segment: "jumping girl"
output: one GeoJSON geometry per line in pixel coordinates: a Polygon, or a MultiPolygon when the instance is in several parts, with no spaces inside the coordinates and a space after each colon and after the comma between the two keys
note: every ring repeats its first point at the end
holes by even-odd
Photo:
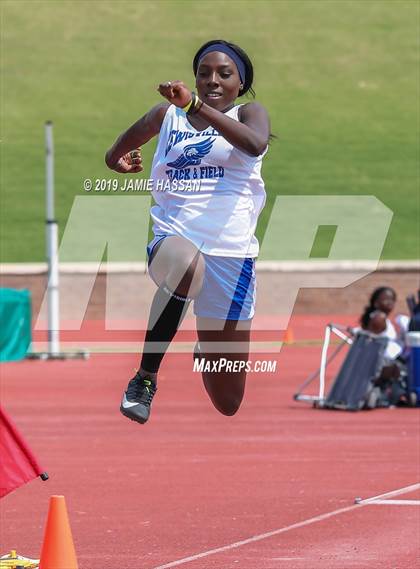
{"type": "Polygon", "coordinates": [[[158,134],[159,138],[152,165],[153,195],[156,204],[151,209],[154,238],[148,246],[149,273],[158,287],[152,302],[140,367],[124,393],[120,409],[124,416],[143,424],[149,419],[151,401],[157,389],[157,374],[162,360],[181,322],[189,304],[193,299],[199,342],[196,347],[196,356],[214,362],[224,358],[232,364],[223,371],[212,368],[202,372],[204,385],[215,407],[224,415],[232,415],[238,410],[244,394],[251,325],[255,302],[255,261],[260,247],[254,235],[258,218],[265,202],[265,192],[261,172],[262,159],[267,150],[270,133],[269,119],[266,110],[255,101],[235,106],[235,100],[248,92],[252,94],[253,66],[245,52],[234,44],[221,40],[214,40],[202,45],[193,59],[196,93],[180,80],[159,84],[158,91],[168,101],[155,106],[120,136],[106,154],[106,165],[119,173],[136,173],[142,170],[140,147],[158,134]],[[183,191],[189,187],[196,187],[196,191],[183,191]]]}

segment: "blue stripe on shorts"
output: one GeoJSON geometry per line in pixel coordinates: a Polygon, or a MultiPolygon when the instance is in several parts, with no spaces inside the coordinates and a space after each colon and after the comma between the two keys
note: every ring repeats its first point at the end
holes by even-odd
{"type": "Polygon", "coordinates": [[[254,258],[238,258],[214,256],[203,254],[206,265],[204,281],[201,291],[194,303],[194,312],[197,316],[227,320],[247,320],[253,317],[255,306],[255,281],[254,258]]]}
{"type": "MultiPolygon", "coordinates": [[[[209,255],[202,253],[205,260],[205,272],[203,285],[201,290],[194,302],[194,312],[195,316],[227,320],[248,320],[254,316],[256,291],[255,264],[255,258],[238,258],[209,255]]],[[[147,248],[149,259],[155,245],[166,236],[156,236],[150,243],[147,248]]]]}

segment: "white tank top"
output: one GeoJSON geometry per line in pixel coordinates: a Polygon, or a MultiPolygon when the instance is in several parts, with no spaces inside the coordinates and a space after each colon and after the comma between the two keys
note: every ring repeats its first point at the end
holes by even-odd
{"type": "MultiPolygon", "coordinates": [[[[171,104],[165,115],[152,165],[153,194],[156,204],[151,209],[154,235],[173,234],[183,236],[192,242],[203,252],[210,255],[237,257],[257,257],[259,249],[259,244],[254,234],[259,214],[264,206],[266,196],[261,173],[262,158],[266,152],[256,157],[250,156],[230,144],[211,125],[203,131],[198,131],[190,124],[184,111],[171,104]]],[[[229,110],[225,114],[237,121],[240,105],[229,110]]]]}

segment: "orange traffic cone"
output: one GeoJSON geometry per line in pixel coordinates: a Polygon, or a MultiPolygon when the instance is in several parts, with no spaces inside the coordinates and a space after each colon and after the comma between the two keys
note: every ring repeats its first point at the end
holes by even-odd
{"type": "Polygon", "coordinates": [[[45,531],[43,544],[41,553],[39,569],[78,569],[78,566],[67,510],[64,496],[55,495],[50,497],[49,511],[45,531]]]}
{"type": "Polygon", "coordinates": [[[291,328],[288,328],[285,333],[284,336],[283,342],[287,344],[293,344],[294,342],[294,336],[293,332],[291,328]]]}

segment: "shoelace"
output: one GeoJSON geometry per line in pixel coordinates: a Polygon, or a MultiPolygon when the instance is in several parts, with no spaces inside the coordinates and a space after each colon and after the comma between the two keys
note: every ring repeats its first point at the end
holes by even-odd
{"type": "Polygon", "coordinates": [[[134,400],[145,404],[149,406],[157,389],[155,384],[151,380],[143,379],[138,376],[136,376],[130,383],[127,390],[127,400],[134,400]]]}
{"type": "Polygon", "coordinates": [[[150,404],[156,391],[156,385],[150,380],[144,379],[143,382],[145,389],[143,394],[147,393],[147,404],[150,404]]]}

